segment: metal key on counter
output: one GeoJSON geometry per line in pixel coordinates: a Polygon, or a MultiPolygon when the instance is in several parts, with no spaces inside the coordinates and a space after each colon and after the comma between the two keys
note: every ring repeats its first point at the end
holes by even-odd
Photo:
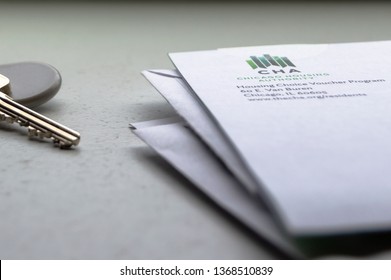
{"type": "Polygon", "coordinates": [[[0,72],[4,73],[8,72],[13,78],[11,82],[8,77],[0,74],[0,121],[5,121],[9,123],[17,123],[28,128],[28,136],[51,139],[53,143],[61,148],[68,148],[78,145],[80,141],[80,134],[77,132],[48,118],[15,101],[19,101],[24,104],[31,107],[37,106],[45,102],[55,95],[61,84],[61,78],[57,71],[49,65],[37,63],[20,63],[15,65],[10,64],[2,66],[0,64],[0,72]],[[31,75],[35,78],[24,84],[23,76],[31,75]],[[14,86],[13,81],[15,81],[15,91],[13,90],[14,86]]]}

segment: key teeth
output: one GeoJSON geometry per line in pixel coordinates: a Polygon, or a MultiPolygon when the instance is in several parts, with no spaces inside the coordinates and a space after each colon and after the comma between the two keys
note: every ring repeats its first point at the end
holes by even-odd
{"type": "Polygon", "coordinates": [[[15,118],[12,117],[5,113],[1,112],[0,115],[0,121],[6,121],[8,123],[13,123],[15,122],[15,118]]]}
{"type": "Polygon", "coordinates": [[[62,149],[66,149],[70,148],[74,145],[78,145],[80,137],[78,133],[47,118],[13,101],[7,96],[0,92],[0,121],[4,121],[9,123],[13,123],[15,122],[21,126],[27,127],[29,137],[37,137],[43,140],[44,139],[48,138],[52,140],[54,144],[62,149]]]}
{"type": "Polygon", "coordinates": [[[29,126],[28,129],[28,133],[29,137],[33,137],[37,136],[37,130],[33,127],[29,126]]]}
{"type": "Polygon", "coordinates": [[[31,126],[28,126],[28,135],[31,137],[37,137],[41,139],[48,138],[52,138],[50,132],[44,132],[31,126]]]}
{"type": "Polygon", "coordinates": [[[29,122],[25,120],[19,119],[18,118],[17,123],[21,126],[25,126],[23,127],[28,126],[29,126],[29,122]]]}
{"type": "MultiPolygon", "coordinates": [[[[16,121],[19,125],[23,126],[27,126],[28,132],[28,136],[32,138],[34,137],[38,137],[40,139],[50,138],[53,142],[53,144],[61,149],[68,149],[72,147],[74,145],[70,142],[65,140],[61,140],[52,135],[52,133],[48,131],[45,132],[38,129],[34,127],[29,125],[26,121],[20,119],[16,121]]],[[[16,120],[15,119],[4,113],[0,112],[0,121],[6,121],[12,123],[16,120]]]]}
{"type": "MultiPolygon", "coordinates": [[[[28,136],[32,138],[34,137],[38,137],[39,139],[50,138],[55,146],[59,147],[61,149],[70,149],[73,145],[74,144],[68,141],[61,140],[52,135],[52,133],[48,132],[44,132],[38,129],[27,124],[23,126],[27,126],[28,132],[28,136]]],[[[9,118],[8,119],[9,116],[3,113],[0,113],[0,121],[3,120],[8,120],[9,118]]],[[[21,120],[16,121],[21,125],[25,123],[21,120]]]]}
{"type": "Polygon", "coordinates": [[[15,119],[12,117],[8,115],[5,115],[5,118],[6,122],[11,124],[15,122],[15,119]]]}
{"type": "Polygon", "coordinates": [[[42,131],[38,130],[37,131],[37,136],[41,139],[45,138],[44,137],[44,133],[42,131]]]}
{"type": "Polygon", "coordinates": [[[62,143],[64,144],[60,144],[59,148],[60,146],[60,149],[70,149],[72,146],[72,144],[68,144],[62,143]]]}
{"type": "Polygon", "coordinates": [[[53,137],[51,137],[52,143],[53,141],[54,146],[60,147],[60,140],[53,137]]]}
{"type": "Polygon", "coordinates": [[[47,138],[51,138],[52,136],[52,134],[51,133],[47,131],[43,131],[38,129],[36,129],[36,136],[40,138],[41,139],[47,138]]]}
{"type": "Polygon", "coordinates": [[[53,137],[51,137],[52,141],[53,141],[54,145],[60,147],[60,149],[68,149],[72,147],[72,144],[71,143],[60,140],[53,137]]]}
{"type": "Polygon", "coordinates": [[[62,140],[64,141],[59,141],[59,145],[61,149],[69,149],[72,145],[72,143],[68,141],[66,141],[62,140]]]}

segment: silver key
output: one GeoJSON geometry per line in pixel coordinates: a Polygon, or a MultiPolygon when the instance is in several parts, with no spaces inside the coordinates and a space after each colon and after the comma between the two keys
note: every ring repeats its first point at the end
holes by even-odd
{"type": "Polygon", "coordinates": [[[12,100],[12,98],[5,93],[10,93],[10,83],[8,78],[0,74],[0,121],[5,121],[9,123],[17,123],[21,126],[27,127],[29,136],[32,137],[38,137],[42,139],[47,138],[52,140],[54,144],[62,148],[69,148],[74,145],[78,145],[80,141],[80,135],[79,133],[60,124],[12,100]]]}

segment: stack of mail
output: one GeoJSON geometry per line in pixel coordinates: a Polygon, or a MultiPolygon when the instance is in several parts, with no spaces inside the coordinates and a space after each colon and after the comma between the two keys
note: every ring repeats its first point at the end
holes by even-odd
{"type": "Polygon", "coordinates": [[[218,204],[278,249],[292,257],[301,257],[310,252],[312,247],[324,247],[334,253],[353,252],[361,246],[373,251],[388,248],[391,224],[391,42],[372,42],[343,44],[264,46],[177,53],[169,55],[177,70],[149,70],[142,73],[176,110],[178,118],[149,121],[132,124],[134,132],[218,204]],[[322,244],[325,236],[328,241],[322,244]]]}

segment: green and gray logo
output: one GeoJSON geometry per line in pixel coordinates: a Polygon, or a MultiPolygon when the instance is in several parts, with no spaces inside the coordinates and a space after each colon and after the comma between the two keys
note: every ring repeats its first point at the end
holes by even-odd
{"type": "Polygon", "coordinates": [[[264,54],[264,55],[259,57],[255,56],[250,56],[251,59],[246,61],[251,68],[254,69],[261,68],[265,69],[271,66],[275,66],[283,68],[288,67],[297,67],[286,57],[272,56],[268,54],[264,54]]]}

